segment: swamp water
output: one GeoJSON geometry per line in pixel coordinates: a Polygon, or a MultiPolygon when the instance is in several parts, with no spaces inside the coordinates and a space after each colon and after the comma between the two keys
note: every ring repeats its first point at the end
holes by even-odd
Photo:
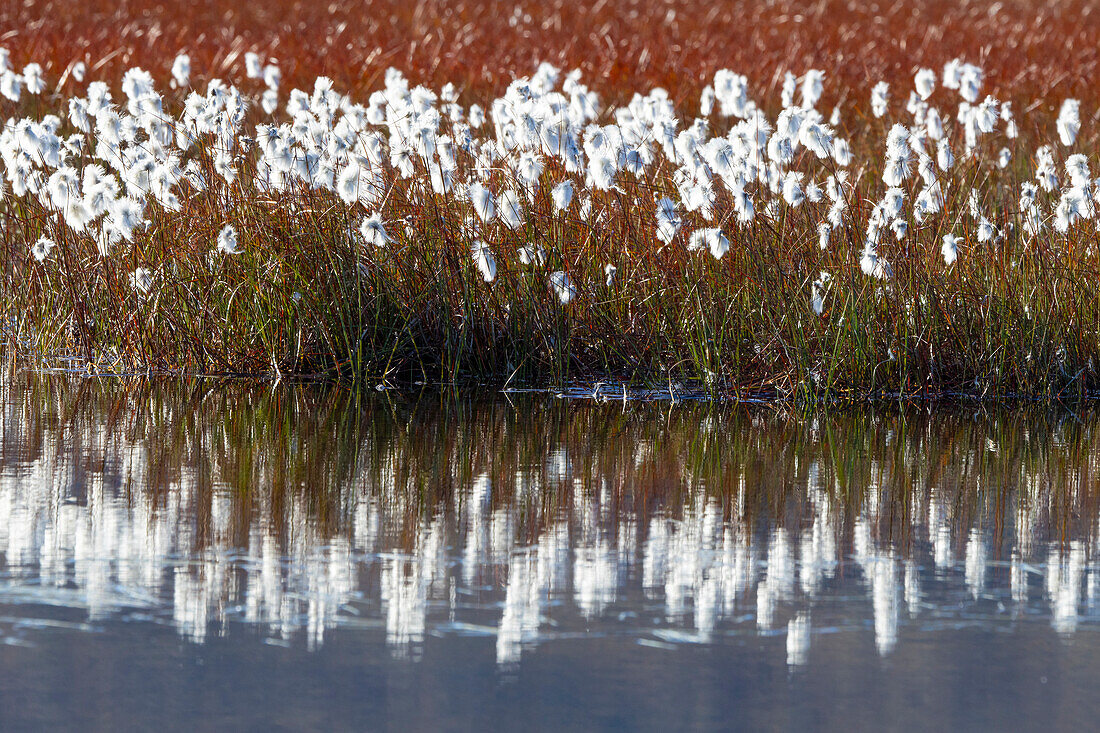
{"type": "Polygon", "coordinates": [[[1100,670],[1100,414],[1084,409],[876,408],[807,416],[768,406],[572,400],[541,394],[466,396],[355,393],[312,386],[256,386],[208,381],[153,383],[5,373],[0,392],[0,720],[1,728],[196,729],[826,729],[1088,728],[1100,712],[1093,685],[1100,670]]]}

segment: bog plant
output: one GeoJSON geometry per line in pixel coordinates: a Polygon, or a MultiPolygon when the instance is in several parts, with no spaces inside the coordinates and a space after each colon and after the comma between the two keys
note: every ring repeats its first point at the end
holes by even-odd
{"type": "Polygon", "coordinates": [[[1097,386],[1100,309],[1096,246],[1098,185],[1092,178],[1078,101],[1060,100],[1053,120],[1037,105],[1027,115],[983,92],[983,69],[960,60],[915,71],[912,88],[842,89],[840,105],[825,106],[826,73],[784,74],[778,100],[755,96],[747,77],[720,69],[695,103],[677,106],[660,87],[637,93],[625,106],[606,105],[579,75],[544,64],[493,98],[466,99],[459,88],[414,86],[393,67],[374,91],[344,94],[323,76],[308,90],[282,88],[279,66],[248,53],[240,86],[214,78],[193,89],[190,58],[176,57],[165,89],[140,67],[128,70],[115,88],[73,66],[67,96],[50,92],[41,68],[31,62],[20,71],[0,52],[0,89],[7,118],[0,135],[4,339],[11,348],[36,358],[75,354],[95,370],[318,375],[377,381],[541,383],[605,376],[647,382],[695,380],[717,390],[765,389],[814,397],[872,392],[1082,393],[1097,386]]]}

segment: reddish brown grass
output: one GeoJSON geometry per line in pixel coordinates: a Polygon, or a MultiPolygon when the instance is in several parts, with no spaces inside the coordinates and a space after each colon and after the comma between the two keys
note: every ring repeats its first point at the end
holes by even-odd
{"type": "Polygon", "coordinates": [[[1006,98],[1053,99],[1073,95],[1092,102],[1098,97],[1094,80],[1100,43],[1100,9],[1083,0],[976,2],[945,0],[900,0],[893,2],[839,0],[714,3],[679,0],[615,0],[502,3],[471,0],[377,0],[373,2],[285,0],[196,0],[178,4],[155,0],[15,0],[0,4],[0,42],[20,65],[32,60],[43,64],[55,80],[72,61],[85,60],[96,78],[118,79],[121,70],[137,64],[164,77],[176,53],[185,49],[194,58],[196,75],[241,77],[244,51],[253,50],[278,58],[290,85],[310,85],[317,74],[327,74],[348,91],[376,84],[385,67],[398,66],[414,81],[438,86],[450,81],[476,93],[500,89],[515,73],[527,74],[539,60],[582,69],[587,80],[610,100],[656,85],[666,87],[676,99],[693,98],[719,67],[747,74],[755,84],[775,84],[783,69],[823,68],[831,76],[830,89],[869,89],[869,80],[908,81],[918,65],[936,65],[958,56],[983,66],[989,75],[987,90],[1006,98]]]}

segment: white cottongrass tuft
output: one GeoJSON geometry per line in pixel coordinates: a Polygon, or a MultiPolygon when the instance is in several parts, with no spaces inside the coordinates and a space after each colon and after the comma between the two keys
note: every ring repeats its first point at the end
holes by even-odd
{"type": "Polygon", "coordinates": [[[908,224],[906,220],[901,218],[898,218],[891,222],[890,227],[894,234],[896,240],[900,242],[905,238],[908,231],[908,224]]]}
{"type": "Polygon", "coordinates": [[[880,118],[884,116],[887,110],[889,86],[886,82],[880,81],[872,88],[871,99],[872,112],[875,117],[880,118]]]}
{"type": "Polygon", "coordinates": [[[802,176],[802,174],[794,172],[788,172],[783,179],[782,194],[784,201],[792,207],[796,208],[804,202],[805,196],[802,188],[800,184],[802,176]]]}
{"type": "Polygon", "coordinates": [[[496,261],[494,256],[488,246],[484,242],[478,241],[471,246],[471,253],[475,263],[485,282],[492,282],[496,276],[496,261]]]}
{"type": "Polygon", "coordinates": [[[363,219],[360,225],[359,230],[360,234],[366,243],[378,247],[383,247],[391,242],[391,240],[386,231],[380,213],[376,211],[363,219]]]}
{"type": "Polygon", "coordinates": [[[518,252],[522,265],[536,265],[540,266],[544,264],[546,259],[546,254],[545,250],[541,245],[533,244],[527,244],[520,248],[518,252]]]}
{"type": "Polygon", "coordinates": [[[467,188],[467,195],[479,218],[485,223],[489,223],[495,218],[496,212],[496,207],[492,193],[480,182],[471,183],[467,188]]]}
{"type": "Polygon", "coordinates": [[[188,87],[191,73],[191,61],[189,55],[180,53],[175,59],[171,71],[173,82],[177,87],[181,88],[188,87]]]}
{"type": "Polygon", "coordinates": [[[861,269],[867,276],[886,281],[892,278],[893,274],[892,268],[888,261],[878,255],[874,249],[866,247],[860,261],[861,269]]]}
{"type": "Polygon", "coordinates": [[[561,212],[567,209],[572,201],[574,194],[573,182],[565,180],[555,186],[551,192],[551,197],[556,210],[561,212]]]}
{"type": "Polygon", "coordinates": [[[920,96],[921,100],[927,100],[931,95],[935,89],[936,75],[934,71],[926,68],[921,68],[916,74],[914,79],[916,92],[920,96]]]}
{"type": "Polygon", "coordinates": [[[153,274],[150,269],[143,267],[137,267],[131,274],[129,279],[131,287],[141,294],[146,294],[151,290],[153,281],[153,274]]]}
{"type": "Polygon", "coordinates": [[[688,247],[689,250],[699,250],[707,247],[715,259],[720,259],[729,251],[729,242],[720,229],[716,228],[705,228],[693,232],[689,240],[688,247]]]}
{"type": "Polygon", "coordinates": [[[802,83],[802,106],[807,108],[812,107],[818,102],[823,92],[824,72],[820,70],[810,70],[803,76],[802,83]]]}
{"type": "Polygon", "coordinates": [[[567,273],[563,271],[556,271],[549,276],[549,283],[556,296],[558,297],[562,304],[568,304],[576,297],[577,291],[567,273]]]}
{"type": "Polygon", "coordinates": [[[1078,100],[1072,99],[1066,99],[1062,104],[1056,125],[1059,137],[1063,145],[1070,146],[1074,144],[1081,127],[1080,112],[1080,104],[1078,100]]]}
{"type": "Polygon", "coordinates": [[[811,290],[811,307],[816,315],[821,316],[824,311],[824,299],[827,287],[832,278],[829,273],[822,271],[817,279],[812,283],[811,290]]]}
{"type": "Polygon", "coordinates": [[[522,208],[519,197],[516,191],[512,190],[506,190],[500,194],[498,199],[500,220],[510,229],[514,230],[520,228],[524,222],[524,218],[522,208]]]}
{"type": "Polygon", "coordinates": [[[980,243],[986,243],[993,239],[996,233],[996,230],[992,223],[986,218],[982,217],[979,223],[977,233],[977,241],[980,243]]]}
{"type": "Polygon", "coordinates": [[[950,266],[957,260],[958,254],[958,244],[961,239],[950,233],[943,236],[941,250],[944,260],[946,265],[950,266]]]}
{"type": "Polygon", "coordinates": [[[259,79],[263,75],[261,58],[254,52],[245,52],[245,65],[247,78],[252,79],[259,79]]]}
{"type": "Polygon", "coordinates": [[[657,227],[656,234],[658,240],[665,244],[669,244],[676,236],[680,229],[682,221],[676,212],[676,204],[670,198],[664,197],[659,200],[657,205],[656,220],[657,227]]]}
{"type": "Polygon", "coordinates": [[[222,228],[217,237],[217,250],[224,254],[237,254],[242,251],[239,246],[237,231],[234,226],[230,224],[222,228]]]}
{"type": "Polygon", "coordinates": [[[614,265],[610,263],[607,263],[604,268],[606,287],[610,288],[613,286],[618,268],[614,265]]]}
{"type": "Polygon", "coordinates": [[[42,68],[38,63],[31,63],[26,66],[23,71],[23,80],[28,93],[34,95],[38,95],[45,90],[46,85],[42,68]]]}
{"type": "Polygon", "coordinates": [[[51,239],[44,236],[38,239],[31,249],[33,255],[39,262],[43,262],[49,256],[50,252],[56,245],[51,239]]]}

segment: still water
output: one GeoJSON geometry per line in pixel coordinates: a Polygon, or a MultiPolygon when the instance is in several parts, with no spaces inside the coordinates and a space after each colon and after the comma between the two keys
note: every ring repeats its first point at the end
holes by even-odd
{"type": "Polygon", "coordinates": [[[1092,727],[1100,710],[1094,690],[1100,667],[1100,416],[1089,409],[938,407],[854,409],[809,416],[772,406],[557,398],[553,395],[357,394],[334,387],[108,380],[4,373],[0,394],[0,728],[17,729],[632,729],[1068,729],[1092,727]]]}

